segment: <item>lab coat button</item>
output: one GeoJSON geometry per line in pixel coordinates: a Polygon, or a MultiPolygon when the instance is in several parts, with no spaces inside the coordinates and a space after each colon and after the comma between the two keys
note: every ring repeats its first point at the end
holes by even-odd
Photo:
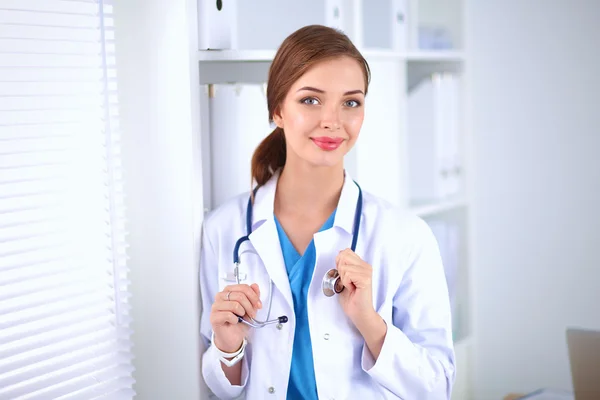
{"type": "Polygon", "coordinates": [[[276,327],[278,330],[282,330],[283,325],[280,323],[279,322],[276,326],[276,327]]]}
{"type": "Polygon", "coordinates": [[[272,394],[276,391],[275,390],[274,387],[269,387],[268,390],[269,393],[272,394]]]}
{"type": "Polygon", "coordinates": [[[325,333],[324,336],[324,340],[329,340],[330,335],[328,334],[330,333],[325,333]]]}

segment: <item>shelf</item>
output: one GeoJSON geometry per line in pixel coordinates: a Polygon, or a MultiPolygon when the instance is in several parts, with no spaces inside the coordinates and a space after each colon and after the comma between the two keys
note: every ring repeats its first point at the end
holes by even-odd
{"type": "Polygon", "coordinates": [[[266,62],[270,63],[276,54],[276,50],[202,50],[198,52],[198,61],[203,62],[266,62]]]}
{"type": "MultiPolygon", "coordinates": [[[[198,59],[201,64],[218,62],[219,63],[270,63],[276,54],[276,50],[203,50],[198,52],[198,59]]],[[[364,57],[368,59],[379,59],[384,58],[401,59],[406,58],[402,53],[384,49],[366,49],[361,51],[364,57]]]]}
{"type": "Polygon", "coordinates": [[[465,59],[464,53],[460,51],[414,51],[406,53],[404,56],[407,61],[415,63],[418,62],[452,62],[459,63],[464,61],[465,59]]]}
{"type": "Polygon", "coordinates": [[[437,72],[446,72],[456,74],[461,74],[465,59],[464,53],[460,51],[416,51],[406,53],[405,58],[407,61],[407,90],[410,92],[422,80],[437,72]]]}
{"type": "MultiPolygon", "coordinates": [[[[360,51],[366,58],[394,58],[403,59],[409,62],[464,62],[464,53],[459,51],[413,51],[404,53],[383,49],[364,49],[360,51]]],[[[198,61],[204,62],[271,62],[277,52],[274,50],[203,50],[198,52],[198,61]]]]}
{"type": "MultiPolygon", "coordinates": [[[[261,83],[266,82],[270,65],[276,53],[276,50],[200,50],[198,54],[201,84],[234,82],[261,83]]],[[[362,49],[362,53],[368,60],[383,59],[392,59],[407,62],[408,86],[409,90],[421,79],[433,72],[440,71],[452,72],[461,70],[465,55],[459,51],[422,51],[400,52],[383,49],[362,49]]]]}
{"type": "Polygon", "coordinates": [[[438,203],[418,205],[412,206],[410,208],[412,212],[421,217],[424,217],[452,210],[458,208],[467,206],[467,200],[460,198],[457,199],[442,201],[438,203]]]}

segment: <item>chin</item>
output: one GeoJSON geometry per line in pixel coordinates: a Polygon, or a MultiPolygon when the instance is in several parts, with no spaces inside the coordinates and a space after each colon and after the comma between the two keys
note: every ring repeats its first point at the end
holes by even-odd
{"type": "Polygon", "coordinates": [[[308,163],[315,167],[326,168],[330,168],[338,166],[343,164],[344,156],[341,152],[340,154],[332,154],[320,155],[316,157],[311,157],[307,159],[308,163]]]}

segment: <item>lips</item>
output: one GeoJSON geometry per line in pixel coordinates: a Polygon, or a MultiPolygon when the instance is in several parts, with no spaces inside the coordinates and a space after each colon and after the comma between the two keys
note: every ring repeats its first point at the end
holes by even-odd
{"type": "Polygon", "coordinates": [[[311,139],[317,146],[326,151],[331,151],[335,150],[340,147],[344,140],[343,138],[327,137],[317,137],[315,138],[311,138],[311,139]]]}

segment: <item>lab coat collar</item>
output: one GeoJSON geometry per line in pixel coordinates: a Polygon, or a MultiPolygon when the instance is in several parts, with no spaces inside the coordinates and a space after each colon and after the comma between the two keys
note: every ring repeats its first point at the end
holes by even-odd
{"type": "MultiPolygon", "coordinates": [[[[274,284],[281,292],[288,305],[292,310],[294,305],[282,251],[279,245],[279,237],[274,216],[274,201],[277,184],[280,174],[278,170],[268,182],[257,190],[253,207],[252,232],[248,237],[262,260],[269,275],[274,284]]],[[[334,222],[334,226],[340,227],[351,235],[359,189],[346,172],[345,179],[338,205],[334,222]]]]}
{"type": "MultiPolygon", "coordinates": [[[[352,236],[352,232],[359,190],[357,186],[354,182],[349,173],[345,170],[345,177],[334,221],[334,225],[343,229],[352,236]]],[[[275,194],[278,180],[280,175],[280,170],[277,170],[273,176],[261,187],[258,190],[255,197],[253,221],[253,230],[269,219],[273,218],[275,194]]]]}

